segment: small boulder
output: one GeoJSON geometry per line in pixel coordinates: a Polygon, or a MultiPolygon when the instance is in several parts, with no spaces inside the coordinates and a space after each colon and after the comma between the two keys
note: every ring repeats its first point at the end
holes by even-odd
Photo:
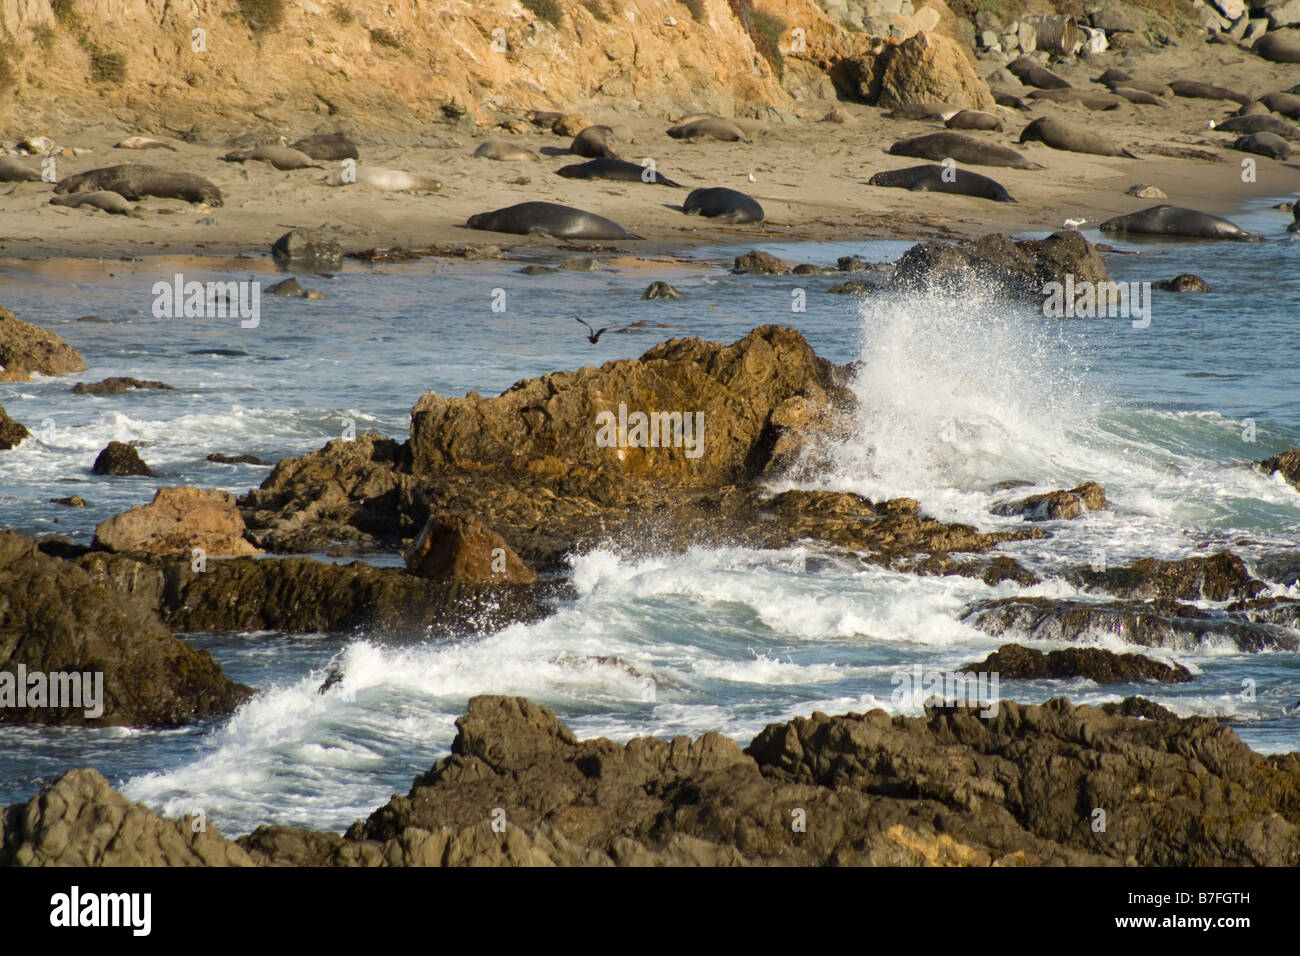
{"type": "Polygon", "coordinates": [[[1285,452],[1269,457],[1258,463],[1257,467],[1267,475],[1280,473],[1285,480],[1300,491],[1300,449],[1293,448],[1285,452]]]}
{"type": "Polygon", "coordinates": [[[0,305],[0,381],[30,381],[32,372],[52,376],[85,370],[84,359],[58,335],[16,318],[12,312],[0,305]]]}
{"type": "Polygon", "coordinates": [[[735,258],[733,272],[739,274],[789,274],[791,270],[790,264],[766,252],[754,250],[735,258]]]}
{"type": "Polygon", "coordinates": [[[95,546],[103,550],[161,555],[166,554],[188,553],[195,547],[210,555],[236,556],[262,553],[244,538],[244,522],[231,494],[222,491],[181,486],[160,488],[152,501],[100,522],[95,531],[95,546]]]}
{"type": "Polygon", "coordinates": [[[304,295],[304,290],[300,283],[295,278],[291,277],[274,284],[265,289],[266,294],[281,296],[300,297],[304,295]]]}
{"type": "Polygon", "coordinates": [[[1168,198],[1166,193],[1156,186],[1148,184],[1135,184],[1126,191],[1126,195],[1142,199],[1164,199],[1168,198]]]}
{"type": "Polygon", "coordinates": [[[1005,644],[981,662],[968,665],[961,670],[968,672],[997,673],[1001,679],[1045,679],[1086,678],[1100,684],[1151,681],[1166,683],[1191,682],[1192,674],[1182,665],[1170,665],[1136,653],[1118,654],[1108,650],[1086,647],[1055,650],[1047,653],[1015,644],[1005,644]]]}
{"type": "Polygon", "coordinates": [[[551,128],[552,132],[560,136],[575,137],[585,129],[593,125],[590,120],[578,113],[565,114],[555,121],[551,128]]]}
{"type": "Polygon", "coordinates": [[[133,446],[120,442],[112,441],[98,455],[92,468],[92,473],[96,475],[119,476],[153,476],[152,472],[133,446]]]}
{"type": "Polygon", "coordinates": [[[1088,511],[1105,510],[1108,506],[1103,487],[1094,482],[1085,482],[1067,491],[1058,490],[996,505],[991,509],[992,513],[1005,516],[1021,515],[1027,520],[1070,520],[1081,516],[1088,511]]]}
{"type": "Polygon", "coordinates": [[[338,271],[342,265],[342,249],[338,242],[318,230],[296,229],[282,235],[273,245],[271,251],[276,264],[283,270],[317,273],[338,271]]]}
{"type": "Polygon", "coordinates": [[[640,297],[644,300],[653,299],[661,299],[674,300],[682,298],[680,292],[667,283],[661,281],[657,281],[650,284],[640,297]]]}
{"type": "Polygon", "coordinates": [[[827,292],[837,294],[856,294],[863,295],[868,294],[875,290],[874,286],[867,282],[859,280],[850,280],[830,287],[827,292]]]}
{"type": "Polygon", "coordinates": [[[26,427],[10,418],[1,405],[0,407],[0,450],[8,450],[14,448],[31,434],[26,427]]]}
{"type": "Polygon", "coordinates": [[[87,507],[87,502],[79,496],[65,497],[50,499],[51,503],[57,504],[69,507],[87,507]]]}
{"type": "Polygon", "coordinates": [[[88,384],[77,382],[71,390],[76,394],[109,395],[123,394],[129,390],[144,389],[175,390],[174,387],[160,381],[146,380],[141,380],[130,377],[110,377],[95,383],[88,384]]]}
{"type": "Polygon", "coordinates": [[[239,464],[266,465],[270,464],[251,454],[232,455],[228,455],[221,453],[214,453],[207,456],[206,460],[210,462],[226,464],[239,464]]]}
{"type": "Polygon", "coordinates": [[[474,583],[531,583],[537,580],[537,573],[529,568],[501,536],[487,527],[474,516],[465,512],[443,512],[432,515],[404,556],[408,571],[418,576],[438,580],[454,579],[474,583]]]}
{"type": "Polygon", "coordinates": [[[1193,274],[1182,274],[1174,278],[1158,281],[1152,284],[1152,289],[1157,290],[1175,292],[1206,292],[1210,291],[1207,283],[1201,278],[1193,274]]]}

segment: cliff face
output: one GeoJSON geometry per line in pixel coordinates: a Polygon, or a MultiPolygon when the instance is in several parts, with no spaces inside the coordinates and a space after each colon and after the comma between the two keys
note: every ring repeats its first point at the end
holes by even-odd
{"type": "Polygon", "coordinates": [[[47,124],[98,120],[141,129],[237,129],[316,114],[318,122],[405,130],[453,114],[483,120],[497,110],[580,109],[594,101],[660,116],[700,109],[740,115],[793,104],[781,78],[797,93],[809,81],[824,80],[817,53],[829,48],[843,55],[870,47],[871,38],[833,26],[813,0],[760,0],[757,11],[745,0],[384,0],[0,0],[0,87],[0,123],[13,132],[47,124]],[[795,29],[801,29],[811,51],[796,49],[795,29]]]}

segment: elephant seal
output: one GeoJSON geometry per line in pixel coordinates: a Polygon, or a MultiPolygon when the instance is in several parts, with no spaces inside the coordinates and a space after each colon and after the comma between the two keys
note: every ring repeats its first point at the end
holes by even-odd
{"type": "Polygon", "coordinates": [[[944,125],[950,129],[970,129],[996,131],[1001,132],[1004,128],[1000,119],[993,114],[981,111],[967,110],[961,110],[947,119],[944,125]]]}
{"type": "Polygon", "coordinates": [[[1021,56],[1007,65],[1006,69],[1020,80],[1024,84],[1042,89],[1066,89],[1071,87],[1070,83],[1063,78],[1042,66],[1030,58],[1021,56]]]}
{"type": "Polygon", "coordinates": [[[618,158],[615,150],[616,142],[614,132],[611,127],[600,125],[594,125],[586,128],[575,136],[570,146],[570,152],[580,156],[592,158],[618,158]]]}
{"type": "Polygon", "coordinates": [[[667,186],[675,188],[684,188],[682,185],[658,173],[657,169],[618,159],[594,159],[585,163],[568,165],[557,170],[557,174],[566,178],[591,180],[600,179],[628,182],[642,182],[667,186]]]}
{"type": "Polygon", "coordinates": [[[1130,80],[1125,82],[1115,82],[1106,84],[1112,93],[1116,93],[1117,89],[1121,88],[1139,91],[1163,98],[1170,98],[1174,95],[1173,91],[1167,84],[1154,82],[1135,80],[1130,80]]]}
{"type": "Polygon", "coordinates": [[[1206,293],[1210,291],[1208,284],[1200,277],[1194,274],[1184,273],[1171,279],[1155,281],[1150,288],[1154,290],[1176,292],[1193,292],[1206,293]]]}
{"type": "Polygon", "coordinates": [[[0,155],[0,182],[40,182],[42,178],[40,173],[9,157],[0,155]]]}
{"type": "Polygon", "coordinates": [[[1099,229],[1108,233],[1247,241],[1260,241],[1259,237],[1249,233],[1227,220],[1195,210],[1164,204],[1108,220],[1100,224],[1099,229]]]}
{"type": "Polygon", "coordinates": [[[938,119],[945,122],[953,116],[962,111],[962,107],[953,104],[941,102],[915,102],[899,104],[885,116],[894,119],[906,119],[919,120],[938,119]]]}
{"type": "Polygon", "coordinates": [[[122,149],[165,149],[177,152],[176,147],[169,143],[159,140],[142,136],[133,136],[116,143],[113,148],[122,149]]]}
{"type": "Polygon", "coordinates": [[[1030,105],[1018,96],[1009,92],[1001,90],[991,90],[996,104],[1003,107],[1025,111],[1030,111],[1030,105]]]}
{"type": "Polygon", "coordinates": [[[1036,90],[1028,94],[1031,99],[1068,103],[1077,103],[1092,111],[1117,109],[1125,105],[1127,100],[1112,93],[1102,93],[1094,91],[1070,88],[1070,89],[1036,90]]]}
{"type": "Polygon", "coordinates": [[[531,234],[561,238],[602,239],[641,239],[613,221],[579,209],[548,202],[525,202],[497,210],[473,215],[466,222],[467,228],[525,235],[531,234]]]}
{"type": "Polygon", "coordinates": [[[667,131],[669,136],[678,139],[685,139],[692,142],[702,137],[707,137],[726,142],[752,142],[737,124],[729,120],[718,117],[703,117],[672,127],[667,131]]]}
{"type": "Polygon", "coordinates": [[[694,189],[683,202],[682,211],[688,215],[700,214],[708,218],[720,219],[732,223],[762,222],[765,214],[760,204],[751,197],[738,191],[723,187],[694,189]]]}
{"type": "Polygon", "coordinates": [[[242,163],[249,160],[266,162],[278,170],[293,170],[307,168],[323,169],[305,153],[291,147],[265,144],[248,149],[233,150],[220,158],[224,161],[242,163]]]}
{"type": "Polygon", "coordinates": [[[341,132],[308,135],[292,143],[291,147],[302,152],[313,160],[334,161],[348,159],[359,160],[359,151],[350,138],[341,132]]]}
{"type": "Polygon", "coordinates": [[[936,132],[896,142],[887,151],[892,154],[940,161],[950,158],[957,162],[974,165],[1006,166],[1021,169],[1033,169],[1042,167],[1011,148],[959,133],[949,132],[936,132]]]}
{"type": "Polygon", "coordinates": [[[349,174],[353,178],[345,178],[344,170],[340,168],[333,169],[322,181],[328,186],[342,186],[360,184],[390,192],[407,191],[437,191],[443,188],[442,182],[431,176],[412,173],[406,171],[358,164],[349,174]]]}
{"type": "Polygon", "coordinates": [[[223,204],[222,194],[215,184],[195,174],[152,166],[135,164],[121,164],[88,171],[65,178],[57,183],[54,189],[55,194],[65,194],[106,190],[118,193],[128,200],[136,201],[146,196],[181,199],[193,203],[205,203],[214,208],[223,204]]]}
{"type": "Polygon", "coordinates": [[[136,217],[140,217],[135,208],[120,193],[104,190],[51,196],[49,204],[77,208],[83,206],[88,206],[108,213],[136,217]]]}
{"type": "Polygon", "coordinates": [[[1252,46],[1251,50],[1265,59],[1273,62],[1300,63],[1300,40],[1293,35],[1289,36],[1275,32],[1265,34],[1257,39],[1252,46]]]}
{"type": "Polygon", "coordinates": [[[1270,110],[1292,119],[1300,119],[1300,96],[1285,92],[1276,92],[1260,97],[1260,101],[1270,110]]]}
{"type": "Polygon", "coordinates": [[[1254,115],[1268,114],[1270,111],[1267,106],[1258,100],[1255,100],[1250,103],[1242,106],[1237,110],[1233,112],[1232,117],[1242,117],[1254,115]]]}
{"type": "Polygon", "coordinates": [[[1138,158],[1134,153],[1117,147],[1103,137],[1090,131],[1071,126],[1055,118],[1044,117],[1031,122],[1022,132],[1018,142],[1040,141],[1054,149],[1107,156],[1138,158]]]}
{"type": "Polygon", "coordinates": [[[501,140],[488,140],[480,145],[472,155],[476,158],[504,161],[538,161],[540,158],[538,154],[531,150],[521,146],[501,140]]]}
{"type": "Polygon", "coordinates": [[[1231,100],[1242,105],[1248,104],[1253,98],[1228,89],[1197,81],[1175,80],[1168,84],[1175,96],[1187,98],[1196,98],[1218,100],[1231,100]]]}
{"type": "Polygon", "coordinates": [[[1240,135],[1262,132],[1269,132],[1287,139],[1300,141],[1300,128],[1274,116],[1264,113],[1232,117],[1215,125],[1215,131],[1240,135]]]}
{"type": "Polygon", "coordinates": [[[1240,137],[1232,143],[1231,148],[1260,155],[1279,160],[1286,160],[1297,150],[1274,132],[1262,131],[1240,137]]]}
{"type": "Polygon", "coordinates": [[[1109,86],[1119,84],[1124,84],[1133,79],[1131,75],[1123,71],[1116,68],[1109,68],[1100,75],[1092,80],[1093,82],[1109,86]]]}
{"type": "Polygon", "coordinates": [[[1168,105],[1161,96],[1147,91],[1124,86],[1111,87],[1111,93],[1117,97],[1121,97],[1131,103],[1146,105],[1154,105],[1167,108],[1168,105]]]}
{"type": "Polygon", "coordinates": [[[967,170],[936,165],[922,165],[903,169],[878,172],[867,181],[872,186],[903,188],[913,191],[925,191],[951,193],[987,199],[999,202],[1016,202],[1002,185],[991,178],[967,170]]]}

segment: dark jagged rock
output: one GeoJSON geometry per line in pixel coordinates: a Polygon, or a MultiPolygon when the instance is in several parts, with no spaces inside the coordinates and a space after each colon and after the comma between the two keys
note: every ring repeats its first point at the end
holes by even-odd
{"type": "Polygon", "coordinates": [[[1197,292],[1204,293],[1210,291],[1207,283],[1200,277],[1193,274],[1181,274],[1171,279],[1158,281],[1151,284],[1154,290],[1177,292],[1197,292]]]}
{"type": "Polygon", "coordinates": [[[230,455],[222,453],[213,453],[206,456],[205,460],[216,463],[231,464],[269,465],[270,464],[251,454],[230,455]]]}
{"type": "Polygon", "coordinates": [[[660,281],[655,281],[648,286],[641,296],[643,300],[657,299],[674,300],[680,299],[681,295],[679,291],[667,283],[660,281]]]}
{"type": "Polygon", "coordinates": [[[968,665],[961,670],[978,673],[998,673],[1002,679],[1056,679],[1082,677],[1100,684],[1151,681],[1166,683],[1189,682],[1192,674],[1182,665],[1169,665],[1138,654],[1118,654],[1101,648],[1070,648],[1046,653],[1014,644],[1005,644],[981,662],[968,665]]]}
{"type": "Polygon", "coordinates": [[[1087,512],[1106,509],[1108,505],[1103,487],[1094,482],[1085,482],[1067,491],[1056,491],[1030,496],[1015,501],[999,504],[990,509],[992,513],[1005,516],[1021,515],[1028,520],[1069,520],[1080,517],[1087,512]]]}
{"type": "Polygon", "coordinates": [[[1267,458],[1258,463],[1258,468],[1266,474],[1271,475],[1280,473],[1284,479],[1294,487],[1300,490],[1300,449],[1293,448],[1285,452],[1267,458]]]}
{"type": "Polygon", "coordinates": [[[1140,696],[1130,696],[1117,703],[1113,702],[1103,704],[1100,709],[1107,714],[1125,717],[1135,717],[1153,720],[1164,720],[1177,719],[1177,714],[1159,704],[1140,696]]]}
{"type": "Polygon", "coordinates": [[[862,295],[869,294],[878,288],[869,283],[861,280],[848,280],[848,281],[831,286],[827,291],[834,294],[858,294],[862,295]]]}
{"type": "Polygon", "coordinates": [[[1099,570],[1081,567],[1067,575],[1071,581],[1092,590],[1104,591],[1122,599],[1155,599],[1181,601],[1207,600],[1216,602],[1251,599],[1267,589],[1267,585],[1252,576],[1242,560],[1230,551],[1224,551],[1208,557],[1197,556],[1175,561],[1164,561],[1153,558],[1140,559],[1130,565],[1099,570]]]}
{"type": "Polygon", "coordinates": [[[92,473],[97,475],[118,476],[152,476],[153,474],[134,447],[121,442],[112,441],[98,455],[92,467],[92,473]]]}
{"type": "Polygon", "coordinates": [[[109,395],[123,394],[129,390],[142,389],[175,390],[173,386],[160,381],[142,380],[130,377],[110,377],[95,383],[88,384],[79,382],[74,385],[72,392],[76,394],[109,395]]]}
{"type": "Polygon", "coordinates": [[[251,690],[227,679],[209,653],[196,651],[174,637],[145,602],[96,580],[79,566],[41,552],[35,542],[12,532],[0,532],[0,592],[4,615],[0,654],[0,670],[17,675],[20,664],[30,672],[102,672],[102,715],[87,717],[84,708],[0,706],[0,722],[83,725],[178,726],[197,719],[231,713],[251,690]]]}
{"type": "Polygon", "coordinates": [[[1231,647],[1251,653],[1269,650],[1300,650],[1300,638],[1293,627],[1249,619],[1248,615],[1203,610],[1192,605],[1168,601],[1136,601],[1108,604],[1037,597],[1016,597],[977,602],[968,608],[962,619],[985,633],[1000,637],[1069,642],[1090,641],[1102,635],[1118,638],[1132,645],[1190,651],[1206,647],[1231,647]]]}
{"type": "Polygon", "coordinates": [[[87,507],[87,502],[79,496],[58,497],[50,500],[51,503],[63,505],[69,507],[87,507]]]}
{"type": "Polygon", "coordinates": [[[4,408],[0,405],[0,450],[8,450],[14,448],[31,434],[26,427],[9,417],[4,408]]]}

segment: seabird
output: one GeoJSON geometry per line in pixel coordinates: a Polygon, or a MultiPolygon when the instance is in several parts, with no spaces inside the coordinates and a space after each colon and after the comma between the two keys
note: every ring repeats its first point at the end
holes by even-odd
{"type": "Polygon", "coordinates": [[[588,329],[589,333],[587,336],[588,341],[593,345],[597,343],[600,336],[611,327],[605,327],[595,331],[590,325],[579,317],[575,317],[575,320],[581,323],[588,329]]]}

